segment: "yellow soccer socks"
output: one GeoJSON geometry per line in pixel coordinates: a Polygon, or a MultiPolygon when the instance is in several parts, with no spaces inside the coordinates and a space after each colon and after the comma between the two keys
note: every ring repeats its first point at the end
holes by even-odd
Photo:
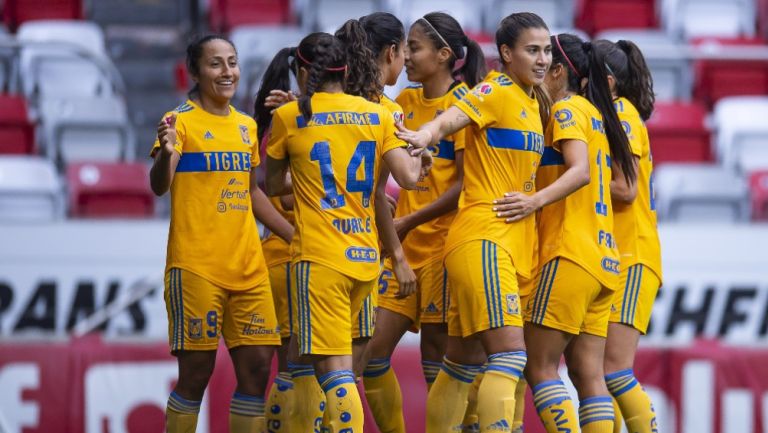
{"type": "Polygon", "coordinates": [[[363,378],[366,398],[374,418],[381,433],[405,433],[405,425],[403,415],[403,404],[400,386],[397,378],[391,366],[389,357],[379,359],[371,359],[364,371],[363,378]]]}
{"type": "Polygon", "coordinates": [[[350,370],[331,371],[323,375],[318,379],[325,394],[327,403],[323,420],[323,431],[330,433],[363,433],[364,416],[362,403],[356,386],[354,373],[350,370]]]}
{"type": "Polygon", "coordinates": [[[421,361],[423,373],[427,386],[428,393],[434,383],[439,372],[442,366],[442,362],[428,361],[423,360],[421,361]]]}
{"type": "Polygon", "coordinates": [[[231,433],[265,433],[266,428],[265,409],[265,403],[264,398],[242,394],[235,391],[232,397],[230,405],[230,413],[229,420],[231,433]]]}
{"type": "Polygon", "coordinates": [[[524,351],[504,352],[494,354],[488,357],[488,361],[482,381],[478,390],[477,410],[480,427],[480,432],[511,432],[515,409],[515,393],[517,381],[523,373],[528,358],[524,351]]]}
{"type": "Polygon", "coordinates": [[[614,423],[614,418],[613,405],[611,397],[607,395],[601,396],[590,397],[580,401],[579,414],[579,421],[582,433],[613,433],[614,423]]]}
{"type": "Polygon", "coordinates": [[[270,432],[279,433],[292,431],[289,426],[291,406],[294,392],[293,387],[293,383],[289,372],[279,372],[275,378],[268,395],[266,403],[267,411],[266,415],[267,423],[270,432]]]}
{"type": "Polygon", "coordinates": [[[464,365],[456,363],[444,358],[442,368],[429,392],[426,411],[426,433],[440,433],[453,432],[461,429],[461,424],[466,410],[468,393],[475,376],[482,367],[478,365],[464,365]]]}
{"type": "Polygon", "coordinates": [[[166,411],[166,433],[195,433],[198,415],[200,409],[201,401],[192,401],[184,399],[173,391],[170,395],[168,399],[166,411]]]}
{"type": "Polygon", "coordinates": [[[295,397],[290,411],[289,424],[291,428],[290,432],[309,432],[320,431],[322,425],[323,415],[326,403],[325,394],[321,388],[316,378],[313,366],[289,363],[289,369],[293,383],[295,397]]]}
{"type": "Polygon", "coordinates": [[[538,414],[543,423],[547,433],[580,432],[576,410],[562,380],[543,381],[532,388],[535,406],[538,414]]]}
{"type": "Polygon", "coordinates": [[[527,386],[527,382],[524,377],[521,376],[518,380],[515,391],[515,410],[512,428],[512,433],[523,433],[524,429],[523,424],[525,408],[525,398],[527,386]]]}
{"type": "Polygon", "coordinates": [[[463,433],[473,433],[479,431],[479,425],[477,413],[477,401],[478,391],[483,379],[485,371],[485,367],[484,365],[480,372],[475,377],[470,388],[467,399],[467,406],[462,424],[463,424],[463,433]]]}
{"type": "Polygon", "coordinates": [[[605,376],[606,383],[611,394],[618,404],[625,421],[627,428],[630,433],[656,433],[658,429],[655,413],[650,398],[636,379],[633,370],[627,369],[611,373],[605,376]]]}
{"type": "Polygon", "coordinates": [[[613,433],[621,433],[623,422],[624,421],[622,415],[621,410],[615,398],[612,398],[612,402],[614,411],[614,428],[613,433]]]}

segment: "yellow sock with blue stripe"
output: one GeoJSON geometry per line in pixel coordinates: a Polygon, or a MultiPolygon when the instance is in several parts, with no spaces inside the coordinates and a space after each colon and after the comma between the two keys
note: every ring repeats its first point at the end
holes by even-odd
{"type": "Polygon", "coordinates": [[[403,405],[400,385],[394,372],[391,368],[390,358],[371,359],[363,373],[363,379],[366,398],[372,414],[381,433],[405,433],[405,425],[403,415],[403,405]]]}
{"type": "Polygon", "coordinates": [[[613,433],[621,433],[624,420],[623,421],[621,410],[615,398],[612,398],[612,402],[614,411],[614,426],[613,433]]]}
{"type": "Polygon", "coordinates": [[[480,432],[511,432],[515,409],[515,392],[518,379],[522,376],[527,360],[527,354],[523,351],[497,353],[489,356],[483,380],[478,390],[478,419],[480,426],[480,432]]]}
{"type": "Polygon", "coordinates": [[[288,366],[294,386],[294,403],[291,408],[289,419],[289,424],[291,427],[291,432],[312,432],[321,429],[324,410],[326,403],[325,394],[321,388],[315,376],[315,372],[312,365],[308,365],[294,364],[289,362],[288,366]]]}
{"type": "Polygon", "coordinates": [[[230,428],[230,433],[264,433],[266,429],[265,408],[265,401],[263,397],[259,397],[247,395],[235,392],[232,397],[230,405],[230,414],[229,418],[230,428]]]}
{"type": "Polygon", "coordinates": [[[590,397],[580,401],[579,414],[579,421],[582,433],[613,433],[614,419],[613,404],[610,396],[600,396],[590,397]]]}
{"type": "Polygon", "coordinates": [[[632,368],[611,373],[605,376],[606,383],[610,392],[620,408],[629,432],[634,433],[649,433],[658,431],[656,416],[650,398],[636,379],[632,368]]]}
{"type": "Polygon", "coordinates": [[[572,401],[562,381],[558,380],[546,381],[538,384],[532,388],[535,406],[538,414],[543,423],[547,433],[559,433],[568,431],[573,432],[579,432],[578,417],[572,401]]]}
{"type": "Polygon", "coordinates": [[[483,379],[485,372],[485,364],[479,373],[475,377],[470,388],[467,399],[467,406],[462,424],[463,424],[463,432],[470,432],[474,433],[479,431],[479,424],[477,412],[477,403],[478,391],[483,379]]]}
{"type": "Polygon", "coordinates": [[[527,386],[527,382],[524,377],[521,376],[518,380],[515,390],[515,412],[512,427],[512,433],[523,433],[524,429],[523,425],[525,406],[525,398],[527,386]]]}
{"type": "Polygon", "coordinates": [[[438,374],[442,367],[442,362],[428,361],[422,360],[421,362],[423,374],[427,385],[428,393],[434,383],[436,379],[438,374]]]}
{"type": "Polygon", "coordinates": [[[444,358],[442,367],[428,395],[426,413],[426,433],[444,433],[460,430],[467,405],[467,397],[472,383],[476,374],[481,370],[482,366],[476,365],[465,365],[456,363],[444,358]]]}
{"type": "Polygon", "coordinates": [[[169,396],[166,411],[166,433],[194,433],[196,429],[198,414],[200,409],[201,401],[196,401],[186,400],[173,391],[169,396]]]}
{"type": "Polygon", "coordinates": [[[350,370],[340,370],[327,373],[318,379],[326,396],[327,404],[323,420],[323,431],[329,433],[363,433],[364,415],[362,403],[356,386],[354,373],[350,370]]]}
{"type": "Polygon", "coordinates": [[[293,398],[293,384],[289,371],[279,372],[275,378],[268,395],[266,403],[267,411],[266,415],[267,423],[270,432],[278,433],[283,432],[290,432],[291,428],[289,426],[291,406],[293,398]]]}

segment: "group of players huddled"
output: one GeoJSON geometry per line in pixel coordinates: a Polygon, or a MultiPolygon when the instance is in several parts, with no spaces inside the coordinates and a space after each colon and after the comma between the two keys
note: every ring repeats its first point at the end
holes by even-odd
{"type": "Polygon", "coordinates": [[[495,36],[501,71],[487,71],[482,50],[449,14],[434,11],[410,24],[408,35],[395,15],[379,12],[346,22],[335,34],[310,33],[295,47],[282,48],[265,70],[252,117],[230,106],[240,75],[235,46],[222,36],[206,36],[187,47],[187,67],[196,84],[187,101],[160,120],[150,185],[157,195],[172,191],[165,285],[171,351],[178,358],[179,380],[167,402],[167,432],[195,432],[202,397],[214,367],[219,337],[225,338],[238,383],[230,404],[230,432],[362,433],[364,414],[356,382],[362,380],[367,401],[382,433],[405,432],[402,392],[389,360],[402,336],[409,331],[421,333],[422,370],[428,387],[426,432],[522,432],[525,389],[530,385],[536,409],[547,432],[613,433],[624,422],[631,433],[657,432],[653,406],[631,370],[639,338],[646,330],[661,277],[660,248],[656,229],[650,148],[645,123],[654,108],[652,81],[641,52],[631,41],[584,41],[572,34],[551,35],[540,16],[517,12],[502,19],[495,36]],[[383,94],[384,85],[394,85],[403,68],[415,86],[404,89],[394,101],[383,94]],[[562,355],[579,398],[578,412],[557,371],[562,355]],[[266,147],[266,175],[262,191],[256,179],[261,147],[266,147]],[[272,357],[278,344],[278,373],[265,400],[272,357]],[[403,188],[396,201],[386,193],[390,176],[403,188]],[[266,227],[266,237],[260,241],[256,219],[266,227]],[[298,95],[290,91],[292,78],[298,83],[298,95]]]}

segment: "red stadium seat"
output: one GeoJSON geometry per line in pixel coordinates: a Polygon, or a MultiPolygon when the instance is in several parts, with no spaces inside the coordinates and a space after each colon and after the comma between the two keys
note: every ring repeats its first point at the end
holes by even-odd
{"type": "Polygon", "coordinates": [[[20,24],[27,21],[49,19],[81,19],[83,11],[82,6],[83,0],[6,0],[3,10],[3,19],[6,25],[11,31],[15,31],[20,24]]]}
{"type": "MultiPolygon", "coordinates": [[[[768,94],[768,62],[761,60],[708,59],[694,62],[694,98],[711,108],[721,98],[727,96],[756,95],[763,95],[768,94]]],[[[721,47],[723,53],[727,52],[729,46],[746,46],[765,45],[764,41],[757,39],[700,39],[691,42],[697,45],[708,44],[707,49],[717,50],[721,47]]]]}
{"type": "Polygon", "coordinates": [[[657,102],[653,114],[647,123],[654,164],[669,162],[707,162],[712,160],[710,145],[710,131],[704,127],[704,120],[707,112],[703,105],[696,103],[689,103],[677,102],[665,103],[657,102]]]}
{"type": "Polygon", "coordinates": [[[148,172],[145,164],[135,163],[103,163],[79,163],[68,165],[66,171],[68,190],[69,214],[75,217],[121,217],[138,218],[151,217],[154,213],[154,196],[150,189],[148,172]]]}
{"type": "Polygon", "coordinates": [[[226,33],[236,26],[248,24],[285,24],[291,22],[291,5],[289,0],[210,0],[210,8],[209,21],[211,28],[226,33]]]}
{"type": "Polygon", "coordinates": [[[751,173],[750,177],[751,203],[752,211],[752,219],[755,221],[768,221],[768,171],[759,171],[751,173]]]}
{"type": "Polygon", "coordinates": [[[652,28],[657,26],[657,16],[655,8],[655,0],[581,0],[577,3],[576,26],[589,34],[593,34],[607,29],[618,28],[652,28]]]}
{"type": "Polygon", "coordinates": [[[27,115],[27,107],[24,98],[20,96],[0,94],[0,154],[30,154],[34,153],[34,129],[28,120],[27,115]]]}

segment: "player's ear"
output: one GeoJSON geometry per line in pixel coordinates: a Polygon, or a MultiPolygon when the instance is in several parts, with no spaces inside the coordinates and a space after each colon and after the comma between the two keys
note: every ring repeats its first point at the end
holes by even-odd
{"type": "Polygon", "coordinates": [[[512,50],[508,45],[504,44],[500,45],[500,50],[501,56],[505,64],[510,63],[512,60],[512,50]]]}

